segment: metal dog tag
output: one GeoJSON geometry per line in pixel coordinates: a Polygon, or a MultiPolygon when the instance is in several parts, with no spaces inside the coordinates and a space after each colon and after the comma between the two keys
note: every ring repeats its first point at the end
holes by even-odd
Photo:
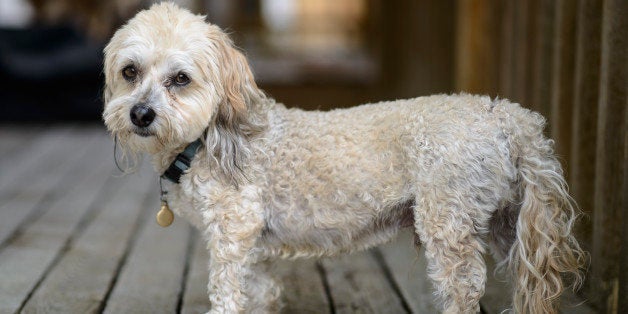
{"type": "Polygon", "coordinates": [[[162,202],[161,207],[159,211],[156,216],[157,222],[160,226],[165,227],[167,227],[173,223],[174,217],[173,213],[169,208],[168,204],[166,202],[162,202]]]}

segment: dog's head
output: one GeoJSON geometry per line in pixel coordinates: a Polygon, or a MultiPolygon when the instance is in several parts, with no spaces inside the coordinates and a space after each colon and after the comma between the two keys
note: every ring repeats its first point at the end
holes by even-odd
{"type": "Polygon", "coordinates": [[[104,106],[103,118],[107,127],[118,139],[123,148],[136,152],[156,153],[176,148],[204,137],[207,148],[228,172],[237,168],[248,136],[255,132],[257,127],[251,116],[251,106],[265,96],[256,86],[253,77],[245,58],[233,45],[227,35],[216,26],[206,23],[203,16],[195,15],[172,4],[161,3],[139,13],[115,33],[105,50],[104,70],[106,83],[104,91],[104,106]]]}

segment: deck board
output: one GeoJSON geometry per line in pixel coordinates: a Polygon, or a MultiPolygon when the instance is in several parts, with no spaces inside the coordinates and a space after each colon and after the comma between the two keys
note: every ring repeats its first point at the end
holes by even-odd
{"type": "Polygon", "coordinates": [[[115,178],[108,183],[110,187],[106,197],[101,204],[96,204],[97,208],[91,222],[69,247],[56,266],[50,272],[39,288],[33,295],[24,308],[24,313],[35,313],[40,311],[62,313],[97,313],[101,306],[117,273],[118,267],[123,260],[127,245],[135,233],[135,229],[140,223],[139,219],[147,197],[157,198],[155,187],[145,183],[147,177],[155,177],[148,169],[142,169],[141,174],[115,178]]]}
{"type": "Polygon", "coordinates": [[[21,182],[34,181],[27,179],[35,177],[39,174],[55,167],[65,159],[71,156],[71,152],[80,148],[75,141],[70,140],[80,136],[71,132],[73,128],[65,127],[57,127],[41,133],[32,140],[25,144],[23,148],[14,157],[10,154],[0,159],[0,163],[2,171],[0,178],[0,196],[4,196],[19,189],[15,185],[16,181],[21,182]]]}
{"type": "Polygon", "coordinates": [[[22,226],[26,219],[45,209],[47,205],[63,194],[75,184],[76,180],[94,165],[95,160],[88,159],[101,156],[87,154],[93,150],[101,149],[106,142],[101,133],[87,132],[81,135],[73,136],[72,140],[68,140],[67,135],[68,130],[59,130],[60,134],[53,132],[59,137],[42,136],[43,140],[48,140],[53,147],[41,147],[45,151],[41,154],[28,150],[24,152],[25,156],[15,156],[15,160],[27,160],[24,167],[6,168],[9,172],[13,169],[19,169],[15,175],[10,173],[5,177],[5,182],[10,182],[10,186],[0,192],[4,196],[0,205],[0,248],[13,233],[22,226]],[[31,155],[40,155],[40,162],[33,166],[28,161],[31,155]],[[7,176],[16,175],[12,180],[7,176]],[[93,137],[99,137],[95,141],[93,137]]]}
{"type": "Polygon", "coordinates": [[[72,235],[79,223],[83,214],[87,212],[98,195],[103,185],[110,175],[112,169],[105,161],[103,157],[104,150],[100,152],[96,146],[88,157],[96,161],[95,166],[88,169],[75,181],[75,185],[63,196],[50,203],[50,207],[40,216],[23,230],[6,245],[0,253],[0,277],[4,281],[0,288],[0,312],[12,312],[18,310],[29,296],[32,290],[45,275],[48,267],[61,251],[64,245],[72,235]]]}
{"type": "Polygon", "coordinates": [[[206,313],[210,308],[208,296],[208,290],[207,286],[209,273],[208,268],[209,255],[206,246],[206,242],[199,236],[198,232],[193,232],[193,244],[192,253],[190,258],[188,276],[183,297],[181,312],[185,314],[206,313]]]}
{"type": "MultiPolygon", "coordinates": [[[[148,162],[143,163],[138,173],[121,177],[113,162],[112,141],[101,127],[58,126],[29,128],[0,127],[0,313],[203,313],[209,310],[207,291],[207,254],[205,243],[187,222],[177,216],[172,227],[162,228],[157,225],[154,217],[159,204],[157,179],[148,162]]],[[[414,250],[411,231],[403,231],[396,241],[373,250],[320,261],[310,260],[276,261],[272,269],[273,273],[283,284],[283,313],[437,313],[433,301],[431,284],[426,278],[424,253],[414,250]]],[[[489,284],[482,305],[486,313],[500,313],[508,304],[507,288],[489,276],[489,284]]],[[[569,294],[563,313],[594,313],[585,306],[572,307],[580,301],[569,294]]]]}
{"type": "Polygon", "coordinates": [[[34,137],[42,134],[41,127],[26,127],[4,126],[0,126],[0,170],[4,166],[3,159],[9,159],[30,145],[34,137]]]}
{"type": "Polygon", "coordinates": [[[325,291],[324,280],[319,269],[321,266],[311,259],[299,259],[297,260],[281,260],[276,262],[274,272],[276,276],[282,283],[282,297],[284,305],[282,309],[282,313],[330,313],[331,308],[325,291]]]}
{"type": "MultiPolygon", "coordinates": [[[[123,266],[118,279],[105,308],[105,313],[172,313],[176,311],[179,303],[179,296],[182,290],[183,275],[187,256],[186,255],[191,228],[183,219],[175,219],[174,223],[167,228],[161,227],[155,223],[153,214],[144,219],[150,219],[143,227],[137,240],[131,250],[127,263],[123,266]]],[[[154,214],[158,208],[159,200],[156,196],[154,200],[148,204],[148,208],[156,208],[149,213],[154,214]]]]}
{"type": "Polygon", "coordinates": [[[396,295],[381,268],[377,262],[371,251],[366,251],[331,259],[324,259],[323,264],[327,274],[334,307],[336,313],[406,313],[399,295],[396,295]]]}
{"type": "Polygon", "coordinates": [[[417,251],[414,246],[414,242],[413,235],[410,230],[403,230],[396,240],[381,247],[382,256],[391,271],[395,281],[398,285],[401,293],[411,309],[415,313],[436,313],[437,311],[434,305],[433,290],[431,282],[430,283],[425,272],[426,264],[424,250],[417,251]]]}

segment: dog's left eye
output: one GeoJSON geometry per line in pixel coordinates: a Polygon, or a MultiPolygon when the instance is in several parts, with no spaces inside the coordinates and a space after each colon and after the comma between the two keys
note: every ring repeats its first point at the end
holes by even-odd
{"type": "Polygon", "coordinates": [[[185,74],[184,73],[180,73],[175,76],[174,81],[177,85],[182,86],[188,84],[190,81],[189,77],[185,74]]]}

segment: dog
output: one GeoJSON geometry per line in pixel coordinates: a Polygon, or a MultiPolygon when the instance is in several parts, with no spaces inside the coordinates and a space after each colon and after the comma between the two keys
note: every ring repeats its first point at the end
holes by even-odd
{"type": "Polygon", "coordinates": [[[220,28],[173,4],[161,3],[137,14],[116,32],[104,50],[105,87],[103,121],[128,155],[148,153],[158,174],[168,173],[188,149],[187,164],[172,181],[163,180],[168,203],[202,232],[210,254],[208,290],[212,313],[273,312],[279,310],[280,286],[266,267],[275,258],[323,257],[362,250],[387,242],[402,228],[412,228],[419,244],[425,247],[428,275],[434,285],[436,300],[444,313],[476,313],[485,290],[486,272],[484,256],[489,248],[494,258],[511,274],[514,286],[512,306],[516,313],[557,313],[557,299],[568,284],[566,280],[581,283],[586,256],[571,232],[579,211],[568,193],[561,166],[553,152],[553,141],[543,136],[544,117],[507,100],[466,94],[433,96],[371,104],[324,112],[289,109],[273,100],[257,87],[246,59],[220,28]]]}

